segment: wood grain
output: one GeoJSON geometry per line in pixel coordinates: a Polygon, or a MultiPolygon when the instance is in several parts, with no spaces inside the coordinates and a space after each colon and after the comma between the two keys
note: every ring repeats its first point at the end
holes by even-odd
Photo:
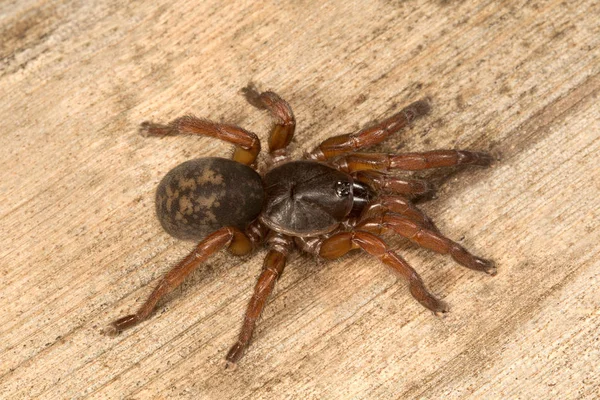
{"type": "Polygon", "coordinates": [[[375,1],[139,2],[23,0],[0,3],[0,160],[0,397],[4,399],[45,398],[150,398],[465,399],[594,399],[600,394],[600,233],[600,23],[600,3],[594,0],[482,1],[375,1]],[[223,369],[223,360],[238,331],[265,251],[247,259],[217,255],[163,302],[151,320],[113,339],[100,334],[106,323],[130,311],[146,297],[162,274],[193,247],[193,243],[176,241],[163,232],[154,215],[154,187],[169,169],[191,157],[229,155],[232,147],[218,141],[195,137],[144,138],[137,134],[137,125],[144,120],[166,121],[187,113],[247,127],[266,143],[269,119],[246,103],[239,90],[249,82],[277,92],[292,105],[299,125],[292,146],[297,156],[331,135],[349,132],[390,115],[411,102],[429,95],[434,107],[431,115],[377,147],[377,152],[450,148],[490,151],[500,160],[490,169],[464,169],[442,177],[437,200],[422,205],[441,230],[478,255],[496,260],[499,274],[491,277],[461,268],[449,259],[390,237],[389,242],[419,271],[429,288],[452,306],[448,317],[438,319],[412,299],[405,284],[375,260],[357,253],[327,264],[299,255],[290,261],[259,324],[253,345],[234,373],[223,369]]]}

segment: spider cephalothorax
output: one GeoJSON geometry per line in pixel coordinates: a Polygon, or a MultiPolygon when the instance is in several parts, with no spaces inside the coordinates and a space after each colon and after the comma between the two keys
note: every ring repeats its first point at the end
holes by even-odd
{"type": "Polygon", "coordinates": [[[261,145],[256,135],[236,126],[215,123],[189,116],[179,118],[166,125],[143,123],[141,127],[143,133],[156,136],[181,133],[215,137],[237,145],[232,159],[216,158],[200,158],[183,163],[169,172],[160,183],[156,195],[156,211],[163,228],[174,237],[201,241],[195,249],[165,275],[149,297],[136,313],[119,319],[109,325],[107,332],[112,335],[135,325],[149,317],[159,299],[179,285],[189,273],[215,252],[224,248],[237,255],[243,255],[262,245],[268,249],[263,268],[247,310],[238,340],[227,355],[227,366],[234,366],[249,345],[256,322],[276,281],[283,271],[287,259],[294,248],[327,259],[337,258],[354,249],[360,249],[374,256],[402,275],[408,282],[410,292],[417,301],[437,314],[447,312],[447,306],[427,291],[419,275],[379,237],[386,231],[400,235],[424,247],[443,254],[448,254],[461,265],[493,275],[497,272],[492,262],[475,256],[439,232],[430,219],[411,202],[412,198],[431,191],[431,186],[424,180],[399,178],[387,173],[395,169],[411,171],[459,165],[489,166],[492,157],[484,153],[455,150],[439,150],[427,152],[394,154],[357,152],[379,143],[417,118],[429,113],[429,103],[425,100],[415,102],[389,118],[367,129],[330,138],[320,144],[302,160],[290,160],[286,151],[295,131],[295,120],[289,104],[272,92],[260,93],[251,85],[242,90],[252,105],[269,111],[275,120],[269,139],[268,168],[261,176],[254,168],[261,145]]]}

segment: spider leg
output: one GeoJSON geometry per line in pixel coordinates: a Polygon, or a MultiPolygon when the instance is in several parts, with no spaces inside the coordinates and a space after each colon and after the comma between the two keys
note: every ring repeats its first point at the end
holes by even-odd
{"type": "Polygon", "coordinates": [[[398,234],[408,239],[422,247],[432,250],[441,254],[448,254],[459,264],[470,269],[486,272],[491,275],[495,275],[497,271],[493,262],[473,255],[467,251],[464,247],[446,237],[436,230],[428,229],[424,224],[393,212],[385,212],[379,216],[374,218],[368,218],[357,224],[356,229],[360,229],[379,234],[385,229],[389,229],[398,234]]]}
{"type": "Polygon", "coordinates": [[[188,115],[175,119],[166,125],[153,123],[148,121],[144,122],[140,125],[140,131],[143,135],[150,136],[163,136],[179,134],[189,134],[202,135],[217,138],[236,145],[232,159],[246,165],[252,165],[255,161],[257,156],[260,151],[260,142],[256,134],[245,130],[238,126],[216,123],[188,115]]]}
{"type": "Polygon", "coordinates": [[[258,319],[264,308],[268,298],[272,291],[276,282],[283,272],[286,263],[287,257],[292,248],[293,242],[288,238],[279,234],[269,238],[271,247],[265,258],[262,271],[256,283],[252,297],[248,305],[241,330],[239,334],[237,342],[231,348],[226,357],[226,368],[234,368],[237,362],[241,359],[249,345],[258,319]]]}
{"type": "Polygon", "coordinates": [[[369,204],[363,213],[358,223],[371,219],[379,217],[380,218],[387,212],[392,212],[403,216],[410,220],[415,222],[432,231],[439,232],[439,231],[431,219],[411,202],[403,196],[393,195],[381,195],[369,204]]]}
{"type": "Polygon", "coordinates": [[[289,104],[275,93],[270,91],[260,93],[253,84],[249,84],[248,86],[242,89],[242,92],[250,104],[259,109],[267,109],[275,121],[268,141],[269,147],[270,154],[280,151],[285,154],[285,149],[292,140],[294,133],[296,124],[292,109],[289,104]]]}
{"type": "Polygon", "coordinates": [[[319,255],[327,259],[334,259],[342,256],[352,249],[360,249],[376,257],[406,279],[409,285],[409,289],[414,298],[425,307],[438,315],[448,311],[448,306],[442,301],[433,296],[426,288],[422,280],[416,271],[402,258],[390,249],[384,241],[379,237],[369,232],[359,230],[351,232],[341,232],[323,240],[319,251],[319,255]]]}
{"type": "Polygon", "coordinates": [[[366,184],[377,192],[385,192],[411,196],[417,196],[432,193],[434,189],[432,185],[428,181],[419,179],[404,179],[391,176],[381,172],[370,170],[363,170],[352,175],[359,181],[366,184]]]}
{"type": "Polygon", "coordinates": [[[380,153],[352,153],[344,155],[336,159],[334,163],[338,169],[350,173],[367,170],[384,171],[388,171],[392,169],[398,169],[412,171],[434,168],[462,165],[470,165],[489,166],[493,160],[489,154],[480,152],[473,152],[462,150],[436,150],[427,152],[415,153],[392,154],[380,153]]]}
{"type": "Polygon", "coordinates": [[[421,100],[411,104],[399,112],[371,127],[363,129],[354,133],[338,135],[327,139],[320,144],[309,154],[309,158],[317,160],[324,161],[333,157],[346,153],[369,147],[378,144],[394,133],[408,125],[417,118],[428,114],[430,110],[430,106],[428,100],[421,100]]]}
{"type": "Polygon", "coordinates": [[[182,283],[185,278],[210,256],[216,252],[226,247],[234,254],[239,255],[244,255],[249,253],[252,249],[252,242],[246,235],[236,228],[232,227],[224,227],[214,232],[201,241],[193,251],[170,270],[160,281],[151,294],[141,307],[133,314],[118,319],[114,321],[106,328],[105,332],[109,335],[113,336],[126,329],[136,325],[149,317],[159,300],[182,283]]]}

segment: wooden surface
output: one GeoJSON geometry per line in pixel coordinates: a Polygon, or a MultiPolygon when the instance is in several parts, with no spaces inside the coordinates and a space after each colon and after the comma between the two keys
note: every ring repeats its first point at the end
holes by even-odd
{"type": "Polygon", "coordinates": [[[0,275],[0,398],[202,398],[410,399],[414,398],[559,399],[598,398],[600,376],[599,212],[600,176],[600,3],[594,0],[485,1],[229,2],[208,1],[112,2],[22,0],[0,2],[0,121],[0,275]],[[113,319],[133,310],[170,266],[189,251],[193,244],[174,240],[162,231],[154,215],[154,189],[163,175],[181,161],[200,156],[228,156],[232,148],[221,142],[193,137],[143,138],[135,131],[142,120],[165,121],[186,113],[242,125],[265,141],[269,125],[267,116],[248,105],[238,91],[250,81],[279,93],[293,106],[298,122],[293,154],[300,155],[326,137],[351,131],[390,114],[414,100],[430,95],[434,106],[433,114],[376,148],[380,151],[462,148],[491,151],[500,159],[493,168],[456,170],[439,188],[438,199],[422,205],[442,230],[479,255],[496,260],[500,272],[495,278],[461,268],[445,256],[435,255],[392,237],[388,240],[420,272],[428,287],[451,305],[451,314],[440,320],[412,299],[404,282],[367,255],[353,254],[335,262],[321,263],[300,255],[290,261],[263,316],[251,349],[234,373],[223,369],[223,358],[235,338],[265,251],[245,260],[222,254],[212,259],[161,305],[151,320],[113,339],[100,334],[103,327],[113,319]]]}

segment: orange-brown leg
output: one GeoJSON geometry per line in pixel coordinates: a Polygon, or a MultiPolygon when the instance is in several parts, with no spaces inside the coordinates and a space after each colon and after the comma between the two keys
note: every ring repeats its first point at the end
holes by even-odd
{"type": "Polygon", "coordinates": [[[283,151],[288,146],[292,139],[294,134],[296,122],[291,108],[288,103],[275,93],[270,91],[260,93],[254,85],[250,84],[241,90],[250,104],[260,109],[268,110],[275,121],[268,141],[270,154],[282,150],[283,151]]]}
{"type": "MultiPolygon", "coordinates": [[[[439,232],[432,220],[419,209],[410,201],[402,196],[394,195],[381,195],[374,200],[371,204],[369,204],[363,213],[359,222],[378,217],[381,218],[387,212],[393,212],[401,215],[424,226],[424,227],[433,231],[439,232]]],[[[377,234],[379,232],[373,232],[377,234]]]]}
{"type": "Polygon", "coordinates": [[[392,176],[376,171],[366,171],[360,171],[354,174],[353,175],[357,180],[366,184],[377,192],[392,193],[410,196],[417,196],[427,194],[433,192],[433,186],[427,181],[419,179],[405,179],[392,176]]]}
{"type": "Polygon", "coordinates": [[[441,254],[448,254],[457,262],[461,265],[474,270],[486,272],[491,275],[495,275],[497,271],[492,261],[477,257],[468,252],[464,247],[446,237],[436,230],[432,230],[427,228],[420,223],[399,214],[388,212],[378,217],[364,220],[357,225],[355,229],[364,229],[370,232],[381,233],[382,228],[389,229],[423,247],[432,250],[441,254]]]}
{"type": "Polygon", "coordinates": [[[164,276],[148,298],[140,308],[133,314],[117,319],[110,324],[105,331],[108,335],[115,335],[124,330],[136,325],[149,317],[159,300],[182,283],[185,278],[210,256],[216,252],[226,247],[234,254],[239,255],[248,254],[252,249],[252,244],[246,235],[236,228],[230,227],[224,227],[214,232],[201,241],[193,251],[176,265],[164,276]]]}
{"type": "Polygon", "coordinates": [[[272,245],[264,261],[262,273],[261,273],[255,286],[253,295],[248,305],[241,330],[237,341],[231,348],[226,357],[226,368],[233,368],[243,355],[250,343],[257,321],[261,314],[264,308],[268,298],[274,287],[276,282],[283,272],[286,263],[286,259],[292,247],[292,240],[282,235],[276,235],[268,239],[272,245]]]}
{"type": "Polygon", "coordinates": [[[147,121],[142,123],[140,127],[140,132],[145,135],[150,136],[162,136],[178,134],[191,134],[202,135],[217,138],[236,145],[235,151],[232,158],[236,161],[246,165],[252,165],[255,161],[257,156],[260,151],[260,142],[258,138],[255,134],[237,126],[216,123],[192,116],[183,116],[172,121],[167,125],[152,123],[147,121]]]}
{"type": "Polygon", "coordinates": [[[373,126],[354,133],[335,136],[325,140],[310,153],[309,157],[313,159],[323,161],[345,153],[351,152],[378,144],[394,133],[405,127],[418,117],[428,114],[430,110],[430,106],[427,100],[421,100],[411,104],[392,116],[373,126]]]}
{"type": "Polygon", "coordinates": [[[327,239],[324,239],[320,247],[319,255],[327,259],[332,259],[340,257],[353,249],[361,249],[377,258],[405,278],[408,282],[410,291],[414,298],[424,306],[438,315],[448,311],[448,307],[445,303],[429,293],[417,272],[403,259],[389,248],[383,240],[377,236],[371,233],[363,231],[356,231],[352,232],[342,232],[334,235],[327,239]]]}
{"type": "Polygon", "coordinates": [[[345,155],[336,160],[335,164],[339,169],[349,173],[367,170],[386,171],[393,169],[398,169],[411,171],[442,167],[462,165],[470,165],[489,166],[492,161],[491,156],[486,153],[465,151],[463,150],[437,150],[428,152],[416,153],[390,154],[380,153],[353,153],[345,155]]]}

